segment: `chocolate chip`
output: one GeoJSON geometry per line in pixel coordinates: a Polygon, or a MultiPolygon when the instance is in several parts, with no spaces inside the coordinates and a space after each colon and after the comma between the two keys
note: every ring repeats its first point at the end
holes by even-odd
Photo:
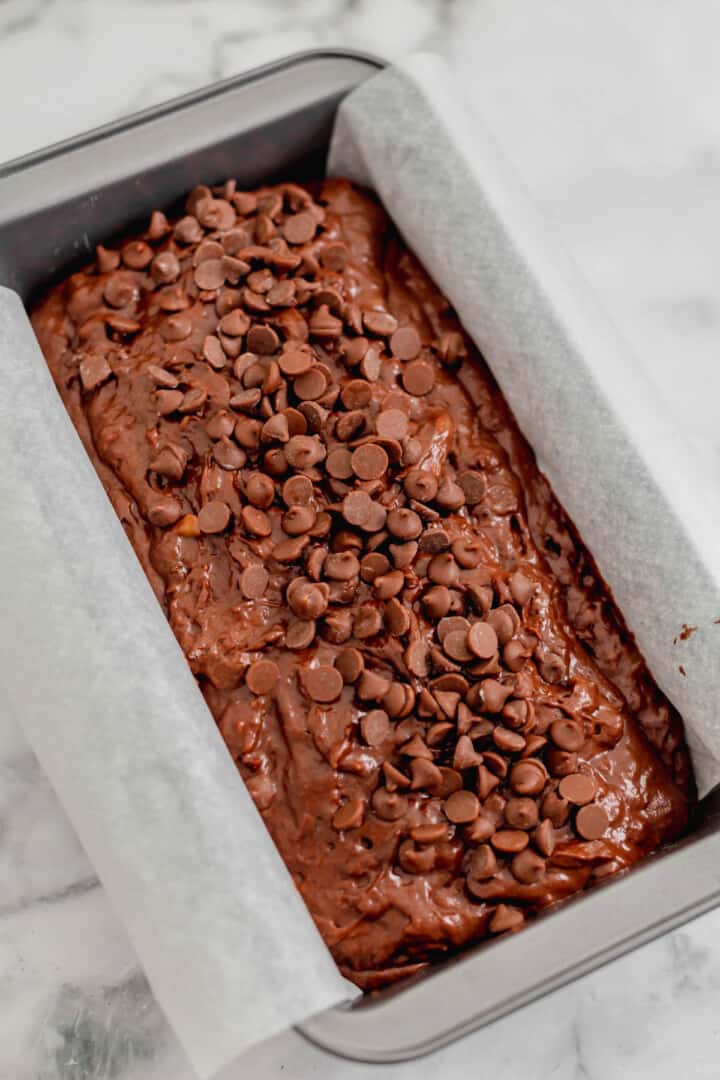
{"type": "MultiPolygon", "coordinates": [[[[425,790],[437,792],[442,784],[442,775],[439,769],[429,758],[421,757],[415,757],[410,764],[410,768],[412,779],[411,790],[425,790]]],[[[405,748],[401,748],[401,752],[406,752],[405,748]]],[[[422,744],[425,750],[429,749],[422,744]]]]}
{"type": "Polygon", "coordinates": [[[246,673],[246,684],[253,694],[258,695],[271,693],[276,685],[280,675],[279,669],[273,661],[263,659],[254,662],[250,665],[246,673]]]}
{"type": "Polygon", "coordinates": [[[457,483],[462,489],[466,500],[469,505],[473,506],[482,501],[486,488],[486,483],[483,474],[474,470],[462,470],[457,475],[457,483]]]}
{"type": "Polygon", "coordinates": [[[519,570],[513,573],[509,580],[509,585],[511,593],[515,602],[523,606],[527,603],[534,591],[534,582],[521,571],[519,570]]]}
{"type": "Polygon", "coordinates": [[[358,698],[363,701],[380,701],[384,698],[391,685],[389,678],[383,673],[377,671],[365,670],[361,676],[359,684],[356,691],[358,698]]]}
{"type": "Polygon", "coordinates": [[[460,735],[456,743],[453,755],[453,766],[456,770],[460,771],[471,768],[481,764],[483,760],[483,755],[476,752],[471,739],[466,735],[460,735]]]}
{"type": "Polygon", "coordinates": [[[415,328],[411,326],[397,328],[392,335],[390,341],[390,346],[392,354],[398,359],[403,360],[412,360],[419,354],[421,347],[421,343],[420,338],[415,328]]]}
{"type": "Polygon", "coordinates": [[[174,253],[169,251],[164,251],[157,254],[152,261],[150,271],[151,275],[155,281],[161,284],[169,284],[177,280],[181,271],[180,261],[174,253]]]}
{"type": "Polygon", "coordinates": [[[327,388],[328,382],[327,378],[323,370],[319,366],[315,366],[305,373],[296,378],[293,384],[293,389],[297,397],[303,401],[314,401],[322,397],[327,388]]]}
{"type": "MultiPolygon", "coordinates": [[[[389,715],[394,718],[404,718],[412,711],[415,701],[415,692],[408,684],[394,681],[382,698],[383,704],[389,715]]],[[[390,631],[387,619],[387,604],[385,621],[390,631]]]]}
{"type": "Polygon", "coordinates": [[[403,588],[405,580],[404,575],[401,571],[393,570],[386,574],[378,576],[374,579],[373,586],[378,598],[384,600],[388,600],[392,597],[396,596],[403,588]]]}
{"type": "Polygon", "coordinates": [[[406,607],[402,604],[400,600],[394,598],[389,600],[385,607],[384,620],[388,630],[393,636],[401,637],[407,634],[410,627],[410,616],[406,607]]]}
{"type": "Polygon", "coordinates": [[[506,854],[515,854],[525,849],[530,841],[525,831],[516,829],[501,829],[496,832],[491,839],[491,843],[496,850],[506,854]]]}
{"type": "Polygon", "coordinates": [[[284,484],[282,490],[282,497],[287,506],[307,506],[313,497],[313,486],[311,481],[307,476],[297,475],[288,479],[284,484]]]}
{"type": "Polygon", "coordinates": [[[295,622],[290,624],[286,632],[285,639],[285,643],[287,647],[293,650],[301,650],[307,648],[312,642],[315,636],[316,630],[316,625],[314,620],[299,619],[295,622]]]}
{"type": "Polygon", "coordinates": [[[165,416],[170,414],[178,409],[182,402],[184,394],[180,391],[172,390],[161,390],[156,393],[156,402],[159,414],[165,416]]]}
{"type": "Polygon", "coordinates": [[[236,212],[232,205],[224,199],[218,198],[203,198],[198,201],[195,209],[195,213],[199,222],[207,229],[216,230],[224,230],[232,228],[236,220],[236,212]]]}
{"type": "Polygon", "coordinates": [[[210,365],[217,370],[223,369],[227,362],[227,357],[218,338],[213,335],[207,335],[204,341],[203,348],[203,355],[210,365]]]}
{"type": "Polygon", "coordinates": [[[370,403],[372,396],[372,389],[370,385],[367,381],[359,379],[354,379],[344,385],[340,395],[343,405],[349,410],[363,409],[370,403]]]}
{"type": "Polygon", "coordinates": [[[461,508],[465,503],[465,496],[461,487],[447,476],[440,483],[435,499],[436,504],[446,510],[455,511],[461,508]]]}
{"type": "Polygon", "coordinates": [[[442,643],[444,652],[452,659],[462,663],[467,662],[473,658],[467,647],[467,633],[463,630],[454,630],[447,634],[442,643]]]}
{"type": "Polygon", "coordinates": [[[510,773],[510,785],[515,792],[521,795],[538,795],[544,788],[546,781],[546,773],[541,763],[533,759],[519,762],[514,765],[510,773]]]}
{"type": "Polygon", "coordinates": [[[197,243],[202,239],[203,235],[201,225],[195,217],[189,215],[179,220],[175,226],[174,231],[174,237],[179,242],[187,245],[197,243]]]}
{"type": "Polygon", "coordinates": [[[498,904],[489,923],[489,931],[497,934],[518,929],[524,922],[524,917],[521,911],[514,907],[503,904],[498,904]]]}
{"type": "Polygon", "coordinates": [[[256,324],[251,326],[247,333],[247,348],[252,352],[262,355],[268,355],[273,353],[279,348],[279,339],[277,333],[272,327],[262,324],[256,324]]]}
{"type": "Polygon", "coordinates": [[[581,725],[569,719],[555,720],[551,725],[549,730],[552,740],[561,750],[570,751],[578,751],[585,741],[583,729],[581,725]]]}
{"type": "Polygon", "coordinates": [[[205,290],[215,290],[220,288],[224,284],[225,278],[225,272],[221,258],[205,260],[195,267],[194,274],[194,279],[199,288],[205,290]]]}
{"type": "Polygon", "coordinates": [[[211,500],[204,505],[199,512],[198,517],[198,524],[201,531],[207,534],[216,534],[224,531],[229,523],[231,515],[230,509],[227,504],[219,500],[211,500]]]}
{"type": "Polygon", "coordinates": [[[285,454],[289,465],[294,468],[306,470],[317,464],[325,458],[326,451],[317,436],[298,435],[291,438],[285,447],[285,454]]]}
{"type": "Polygon", "coordinates": [[[465,536],[457,539],[453,541],[451,550],[456,560],[461,567],[467,569],[472,569],[478,566],[483,560],[485,553],[485,546],[478,537],[465,536]]]}
{"type": "Polygon", "coordinates": [[[245,483],[245,495],[249,502],[254,506],[263,509],[267,509],[273,502],[275,491],[275,487],[271,478],[262,473],[254,472],[247,477],[245,483]]]}
{"type": "Polygon", "coordinates": [[[386,512],[382,506],[372,500],[365,491],[354,491],[346,495],[343,501],[342,508],[343,517],[350,524],[369,532],[376,532],[383,528],[386,518],[386,512]]]}
{"type": "MultiPolygon", "coordinates": [[[[450,545],[449,537],[446,531],[439,527],[432,526],[424,531],[419,540],[419,550],[424,554],[435,554],[446,551],[450,545]]],[[[423,511],[428,509],[411,499],[410,505],[423,517],[423,511]]],[[[426,512],[424,517],[428,518],[426,512]]]]}
{"type": "Polygon", "coordinates": [[[208,396],[207,392],[204,387],[193,387],[186,392],[178,411],[188,414],[199,411],[207,400],[208,396]]]}
{"type": "Polygon", "coordinates": [[[357,610],[353,622],[353,631],[356,637],[362,639],[366,639],[374,636],[379,633],[382,627],[382,617],[379,611],[374,606],[368,605],[362,605],[357,610]]]}
{"type": "Polygon", "coordinates": [[[160,449],[150,461],[150,468],[160,476],[165,476],[170,480],[179,481],[185,472],[188,461],[187,452],[183,447],[169,443],[160,449]]]}
{"type": "Polygon", "coordinates": [[[348,248],[341,242],[332,242],[325,245],[321,250],[319,255],[322,266],[331,271],[339,273],[344,269],[348,259],[348,248]]]}
{"type": "Polygon", "coordinates": [[[350,799],[339,808],[333,816],[332,821],[333,827],[337,830],[357,829],[363,823],[365,807],[363,800],[357,797],[350,799]]]}
{"type": "Polygon", "coordinates": [[[359,434],[365,428],[365,418],[363,413],[357,409],[340,416],[337,421],[335,427],[335,435],[341,441],[347,442],[359,434]]]}
{"type": "Polygon", "coordinates": [[[387,530],[395,537],[402,540],[411,540],[416,538],[422,533],[422,523],[420,517],[413,511],[402,507],[393,509],[388,513],[387,524],[387,530]]]}
{"type": "Polygon", "coordinates": [[[336,668],[326,665],[321,665],[316,667],[303,669],[301,673],[301,680],[309,697],[316,702],[324,704],[336,701],[340,696],[343,686],[343,680],[341,674],[336,668]]]}
{"type": "Polygon", "coordinates": [[[493,741],[498,748],[507,753],[519,753],[526,748],[526,742],[525,738],[516,732],[498,726],[493,729],[493,741]]]}
{"type": "Polygon", "coordinates": [[[340,651],[335,659],[335,665],[342,675],[344,682],[350,684],[355,683],[362,674],[364,670],[364,660],[361,652],[357,648],[349,647],[340,651]]]}
{"type": "Polygon", "coordinates": [[[147,508],[148,520],[154,525],[165,528],[175,523],[182,516],[182,505],[179,499],[169,495],[161,496],[154,496],[148,501],[147,508]]]}
{"type": "Polygon", "coordinates": [[[533,839],[536,846],[541,853],[549,858],[553,853],[555,845],[554,831],[552,822],[549,818],[545,818],[537,827],[533,835],[533,839]]]}
{"type": "Polygon", "coordinates": [[[91,355],[85,357],[81,362],[79,367],[81,382],[85,391],[90,392],[96,389],[108,380],[112,375],[112,371],[104,356],[91,355]]]}
{"type": "Polygon", "coordinates": [[[357,448],[352,455],[352,470],[360,480],[375,480],[383,476],[387,470],[389,462],[387,454],[381,446],[369,443],[357,448]]]}
{"type": "Polygon", "coordinates": [[[406,797],[396,792],[391,792],[384,788],[378,788],[373,794],[371,802],[374,813],[384,821],[396,821],[404,816],[408,808],[408,801],[406,797]]]}
{"type": "Polygon", "coordinates": [[[277,441],[285,444],[290,438],[287,420],[284,414],[279,413],[272,416],[266,421],[261,430],[261,440],[264,442],[277,441]]]}
{"type": "Polygon", "coordinates": [[[370,553],[361,559],[360,571],[363,581],[370,583],[377,577],[386,573],[390,570],[390,564],[386,556],[381,553],[370,553]]]}
{"type": "Polygon", "coordinates": [[[366,714],[360,721],[361,732],[364,740],[370,747],[379,747],[389,739],[391,732],[391,724],[387,713],[383,710],[375,709],[366,714]]]}
{"type": "Polygon", "coordinates": [[[413,360],[402,372],[403,385],[408,394],[415,396],[424,396],[432,391],[435,381],[434,371],[430,363],[424,360],[413,360]]]}
{"type": "Polygon", "coordinates": [[[498,640],[501,644],[507,643],[519,627],[520,623],[519,617],[512,605],[504,604],[499,607],[495,608],[488,612],[486,619],[496,632],[498,640]]]}
{"type": "Polygon", "coordinates": [[[473,893],[473,883],[477,881],[485,881],[494,877],[498,871],[497,859],[491,847],[484,842],[471,856],[468,863],[468,869],[467,882],[469,890],[473,893]]]}
{"type": "Polygon", "coordinates": [[[331,314],[327,304],[321,304],[311,317],[309,323],[309,330],[312,337],[322,340],[330,340],[338,337],[342,332],[343,326],[342,321],[331,314]]]}
{"type": "Polygon", "coordinates": [[[304,534],[310,531],[315,524],[317,517],[315,510],[311,507],[307,505],[296,505],[290,507],[285,513],[282,518],[282,529],[290,536],[296,536],[304,534]]]}
{"type": "Polygon", "coordinates": [[[303,375],[311,370],[314,362],[311,353],[298,350],[287,349],[280,354],[278,358],[278,364],[282,373],[290,378],[296,378],[303,375]]]}
{"type": "Polygon", "coordinates": [[[245,569],[241,575],[240,580],[240,590],[247,599],[260,599],[265,595],[269,581],[269,576],[264,567],[258,564],[253,564],[245,569]]]}
{"type": "MultiPolygon", "coordinates": [[[[304,412],[291,407],[283,409],[288,423],[288,429],[291,437],[297,435],[303,435],[307,433],[308,427],[308,423],[304,412]]],[[[307,406],[303,405],[303,411],[307,406]]]]}
{"type": "Polygon", "coordinates": [[[135,270],[141,270],[147,267],[151,262],[153,258],[153,252],[151,247],[143,241],[132,241],[124,246],[121,253],[123,261],[128,268],[135,270]]]}
{"type": "Polygon", "coordinates": [[[378,435],[385,438],[401,441],[406,437],[409,427],[409,422],[407,414],[403,411],[399,409],[388,408],[380,412],[376,421],[376,430],[378,435]]]}
{"type": "Polygon", "coordinates": [[[454,558],[450,553],[441,553],[433,557],[428,566],[427,573],[428,579],[439,585],[452,587],[459,582],[459,570],[454,558]]]}
{"type": "Polygon", "coordinates": [[[351,452],[343,447],[339,447],[329,452],[326,461],[326,470],[329,475],[338,480],[347,480],[353,476],[352,457],[351,452]]]}
{"type": "Polygon", "coordinates": [[[429,661],[428,648],[425,641],[419,639],[410,643],[404,653],[404,660],[409,672],[419,678],[424,678],[428,675],[429,669],[429,661]]]}
{"type": "Polygon", "coordinates": [[[457,790],[444,802],[443,809],[448,819],[455,824],[464,824],[473,821],[478,815],[480,811],[480,804],[476,795],[466,790],[457,790]]]}
{"type": "Polygon", "coordinates": [[[397,328],[397,320],[390,314],[386,312],[377,310],[371,310],[363,313],[362,317],[365,328],[371,333],[381,336],[388,336],[393,334],[397,328]]]}
{"type": "Polygon", "coordinates": [[[219,329],[223,335],[231,337],[241,337],[247,333],[250,327],[250,320],[248,315],[240,309],[236,308],[223,316],[220,320],[219,329]]]}
{"type": "Polygon", "coordinates": [[[488,623],[479,621],[472,624],[467,634],[467,646],[471,653],[482,659],[489,659],[494,655],[497,649],[498,641],[496,633],[492,626],[488,623]]]}
{"type": "Polygon", "coordinates": [[[303,619],[316,619],[326,612],[328,603],[328,586],[311,582],[304,578],[295,578],[289,584],[286,591],[287,602],[294,614],[303,619]]]}
{"type": "Polygon", "coordinates": [[[533,828],[538,822],[539,814],[537,805],[532,799],[525,797],[512,797],[507,802],[504,808],[504,814],[506,822],[511,828],[525,830],[533,828]]]}
{"type": "Polygon", "coordinates": [[[424,595],[422,603],[427,614],[430,618],[437,619],[442,619],[450,609],[451,599],[451,595],[448,589],[443,586],[437,586],[432,588],[424,595]]]}
{"type": "Polygon", "coordinates": [[[531,885],[541,880],[545,874],[545,860],[531,850],[527,849],[518,853],[511,861],[511,871],[516,879],[522,884],[531,885]]]}
{"type": "Polygon", "coordinates": [[[420,825],[415,827],[410,830],[410,836],[417,844],[433,844],[441,842],[448,839],[448,829],[442,822],[420,825]]]}
{"type": "Polygon", "coordinates": [[[553,776],[560,777],[567,777],[573,774],[577,771],[578,757],[576,752],[564,751],[557,749],[550,749],[546,755],[546,761],[549,769],[553,776]]]}
{"type": "Polygon", "coordinates": [[[97,245],[96,250],[97,266],[100,273],[108,273],[118,268],[120,261],[120,256],[119,252],[105,248],[103,245],[97,245]]]}
{"type": "Polygon", "coordinates": [[[253,536],[260,537],[266,537],[270,535],[272,531],[272,526],[267,514],[263,511],[254,506],[246,506],[242,508],[241,515],[242,524],[246,532],[253,536]]]}
{"type": "Polygon", "coordinates": [[[563,778],[558,786],[558,790],[561,797],[576,805],[583,805],[591,802],[595,796],[596,786],[594,779],[590,775],[583,773],[573,773],[563,778]]]}
{"type": "Polygon", "coordinates": [[[581,807],[577,814],[575,820],[575,829],[584,840],[595,840],[601,838],[608,829],[609,823],[607,812],[599,805],[595,803],[581,807]]]}
{"type": "Polygon", "coordinates": [[[331,553],[328,555],[324,565],[324,573],[328,578],[339,581],[347,581],[351,580],[359,574],[360,566],[359,561],[353,552],[349,551],[331,553]]]}
{"type": "Polygon", "coordinates": [[[310,213],[305,212],[301,212],[296,214],[288,216],[283,226],[283,234],[288,243],[295,245],[308,243],[315,235],[317,226],[316,222],[310,213]]]}
{"type": "Polygon", "coordinates": [[[547,793],[542,801],[541,808],[542,815],[551,821],[552,825],[556,828],[560,828],[567,822],[569,815],[569,804],[567,800],[561,797],[554,790],[547,793]]]}

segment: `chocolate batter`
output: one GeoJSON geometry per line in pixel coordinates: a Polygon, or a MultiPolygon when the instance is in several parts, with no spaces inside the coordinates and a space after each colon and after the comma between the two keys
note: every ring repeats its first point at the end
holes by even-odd
{"type": "Polygon", "coordinates": [[[655,685],[593,564],[551,492],[491,376],[444,299],[402,243],[373,197],[338,179],[307,189],[291,184],[238,193],[233,182],[191,192],[184,217],[172,223],[155,211],[143,236],[98,251],[95,263],[50,290],[33,312],[33,323],[56,384],[163,607],[231,753],[322,934],[343,971],[363,988],[379,987],[477,939],[517,928],[534,912],[628,866],[683,831],[693,788],[680,720],[655,685]]]}

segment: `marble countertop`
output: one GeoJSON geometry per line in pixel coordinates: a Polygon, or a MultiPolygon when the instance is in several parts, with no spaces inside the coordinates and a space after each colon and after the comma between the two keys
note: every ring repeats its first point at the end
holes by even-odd
{"type": "MultiPolygon", "coordinates": [[[[0,161],[276,57],[311,47],[346,45],[392,58],[421,43],[447,56],[466,87],[469,102],[490,126],[612,317],[631,343],[692,444],[720,474],[720,439],[717,434],[720,313],[720,75],[716,59],[720,9],[714,0],[607,0],[602,6],[587,0],[452,0],[197,0],[0,0],[0,161]],[[691,354],[703,377],[690,383],[678,379],[679,364],[691,354]]],[[[143,979],[131,948],[64,814],[12,717],[0,711],[0,1080],[191,1080],[191,1069],[143,979]]],[[[661,1080],[681,1072],[689,1080],[717,1077],[720,1051],[720,908],[427,1059],[383,1069],[331,1059],[291,1032],[247,1055],[232,1075],[295,1080],[389,1076],[400,1080],[485,1074],[506,1080],[522,1075],[557,1080],[661,1080]]]]}

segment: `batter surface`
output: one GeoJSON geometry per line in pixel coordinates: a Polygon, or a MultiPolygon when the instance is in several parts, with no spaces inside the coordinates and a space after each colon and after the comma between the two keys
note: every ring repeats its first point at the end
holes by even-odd
{"type": "Polygon", "coordinates": [[[448,304],[400,240],[373,196],[340,179],[307,188],[286,184],[240,193],[233,183],[192,191],[183,217],[174,221],[155,211],[144,234],[97,252],[95,263],[52,288],[33,310],[33,323],[57,386],[207,700],[220,731],[322,934],[344,973],[366,989],[381,986],[476,939],[518,928],[533,912],[628,866],[684,830],[693,789],[680,719],[658,690],[582,544],[556,501],[491,377],[448,304]]]}

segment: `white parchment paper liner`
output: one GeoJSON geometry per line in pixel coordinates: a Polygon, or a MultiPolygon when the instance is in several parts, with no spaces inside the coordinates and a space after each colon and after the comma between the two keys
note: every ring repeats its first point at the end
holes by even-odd
{"type": "MultiPolygon", "coordinates": [[[[234,1060],[245,1047],[350,996],[240,781],[186,663],[63,408],[17,296],[0,288],[0,585],[4,609],[0,629],[0,680],[128,931],[155,993],[200,1075],[207,1076],[234,1060]]],[[[481,125],[469,122],[441,64],[433,58],[415,57],[360,86],[340,108],[329,170],[374,186],[406,238],[454,304],[490,364],[558,494],[599,563],[659,682],[685,715],[700,788],[706,792],[720,777],[720,732],[715,713],[720,666],[717,533],[720,515],[715,493],[695,490],[692,464],[677,433],[665,423],[649,388],[534,213],[481,125]],[[672,644],[684,622],[699,627],[687,641],[672,644]]]]}
{"type": "Polygon", "coordinates": [[[211,1075],[251,1045],[353,994],[350,985],[342,979],[240,778],[170,628],[59,399],[18,296],[0,288],[0,573],[1,577],[0,676],[12,707],[50,778],[122,920],[157,997],[201,1077],[211,1075]]]}
{"type": "MultiPolygon", "coordinates": [[[[449,298],[489,364],[554,489],[595,558],[658,683],[683,715],[701,796],[720,781],[720,548],[720,500],[717,492],[700,482],[690,454],[634,358],[600,311],[571,261],[560,251],[488,132],[468,114],[439,58],[417,53],[358,87],[341,105],[331,146],[329,173],[350,177],[375,189],[410,246],[449,298]],[[679,638],[684,624],[697,628],[685,641],[679,638]]],[[[678,378],[689,377],[678,357],[678,378]]]]}

